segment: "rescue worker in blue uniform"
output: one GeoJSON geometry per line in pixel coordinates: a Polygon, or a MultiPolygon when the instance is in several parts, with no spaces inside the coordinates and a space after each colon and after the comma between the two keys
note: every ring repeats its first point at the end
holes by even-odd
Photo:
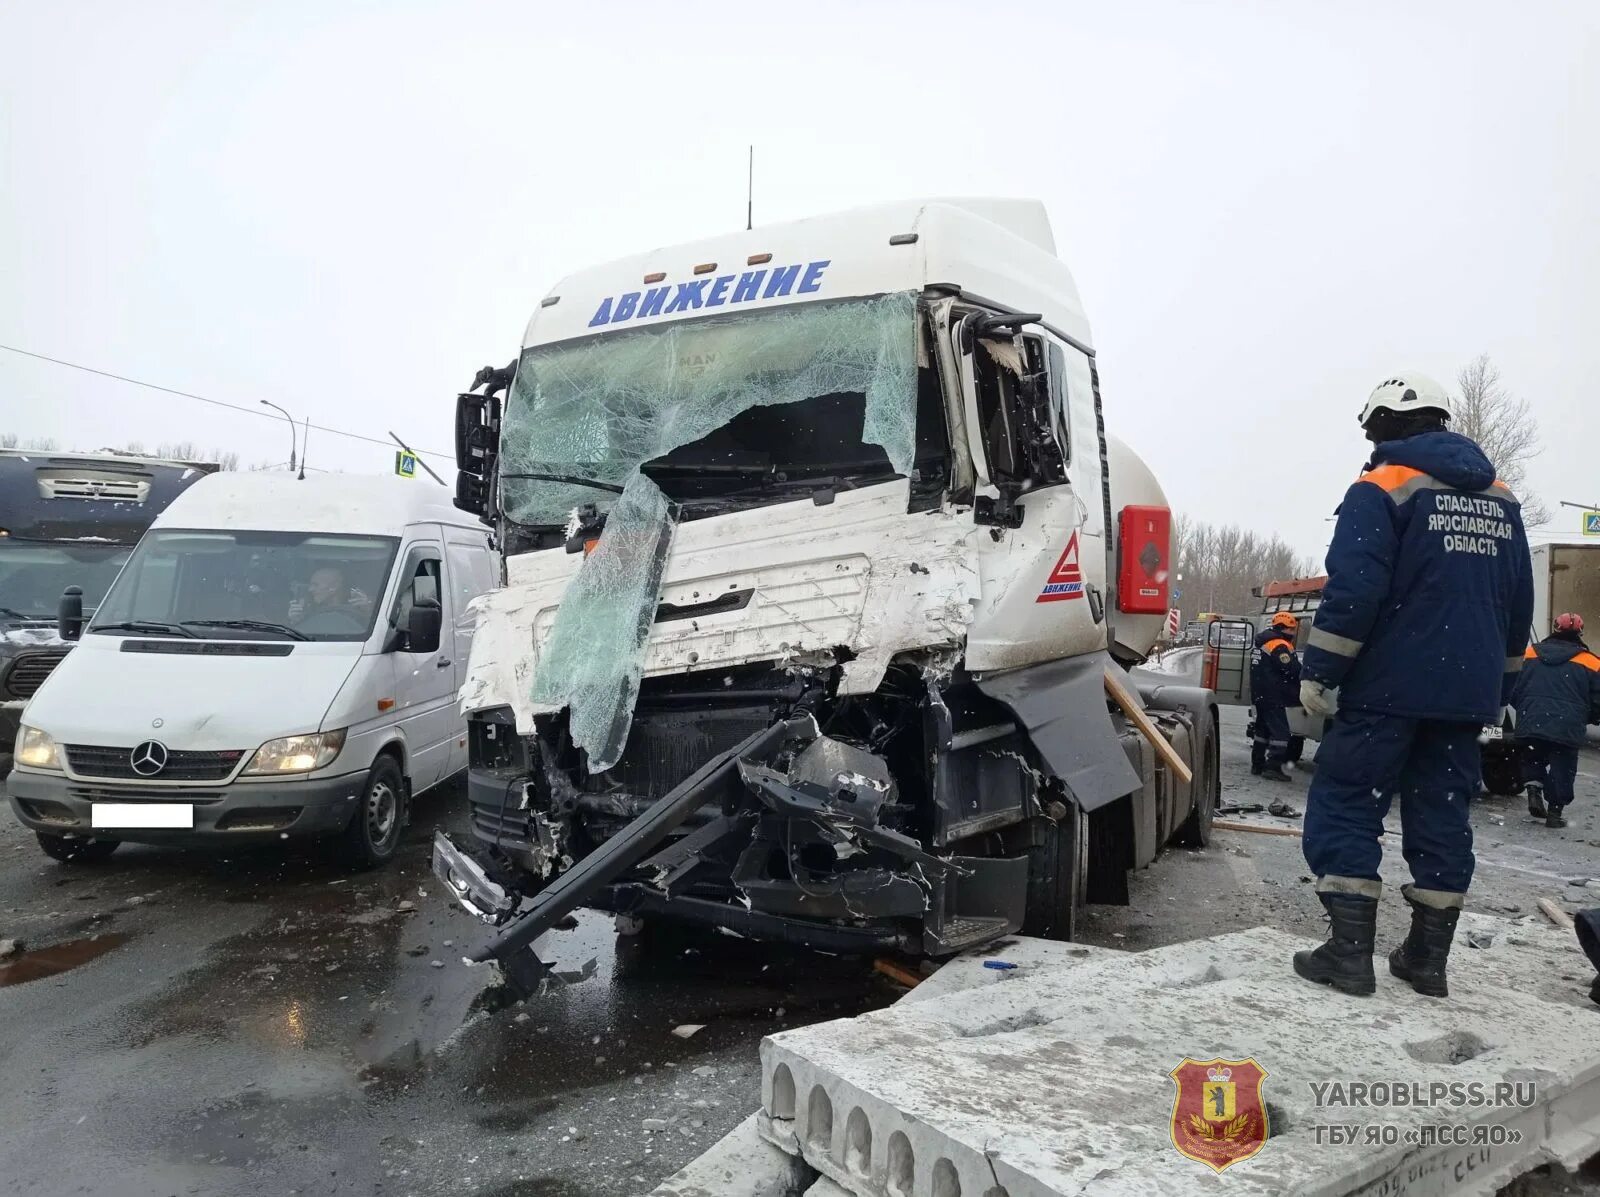
{"type": "Polygon", "coordinates": [[[1474,865],[1468,804],[1481,785],[1480,732],[1501,716],[1523,664],[1533,607],[1531,561],[1518,502],[1476,443],[1447,429],[1453,402],[1438,382],[1410,373],[1391,377],[1376,388],[1358,419],[1375,447],[1365,473],[1346,491],[1327,556],[1328,580],[1306,644],[1300,700],[1309,713],[1332,718],[1320,746],[1305,818],[1303,848],[1332,927],[1328,941],[1293,958],[1298,975],[1358,996],[1376,989],[1372,959],[1379,899],[1382,822],[1396,793],[1400,796],[1403,851],[1413,881],[1401,888],[1412,914],[1409,935],[1389,956],[1390,972],[1424,995],[1446,996],[1446,961],[1474,865]]]}
{"type": "Polygon", "coordinates": [[[1300,663],[1295,653],[1294,643],[1299,621],[1292,613],[1279,612],[1256,638],[1250,661],[1251,696],[1255,714],[1251,762],[1251,774],[1286,782],[1292,780],[1283,768],[1289,761],[1292,736],[1287,712],[1289,707],[1299,706],[1300,663]]]}
{"type": "Polygon", "coordinates": [[[1579,752],[1586,739],[1586,724],[1600,722],[1600,660],[1582,640],[1584,621],[1576,612],[1558,615],[1553,634],[1535,647],[1528,647],[1513,697],[1517,739],[1526,755],[1529,811],[1552,828],[1566,827],[1565,809],[1573,800],[1579,752]]]}

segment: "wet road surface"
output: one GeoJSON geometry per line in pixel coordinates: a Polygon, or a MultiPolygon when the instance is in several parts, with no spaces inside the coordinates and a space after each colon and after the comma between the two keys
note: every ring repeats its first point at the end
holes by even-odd
{"type": "Polygon", "coordinates": [[[766,1032],[885,1005],[899,993],[862,961],[812,955],[717,935],[650,935],[618,944],[609,918],[584,912],[576,930],[547,935],[538,950],[568,982],[526,1005],[501,1009],[492,973],[460,959],[488,930],[443,897],[427,868],[433,825],[460,819],[460,792],[422,797],[402,855],[388,870],[351,876],[315,852],[231,854],[227,857],[126,845],[104,865],[69,867],[47,859],[7,810],[0,831],[0,936],[24,940],[26,951],[0,964],[0,1192],[66,1194],[438,1193],[554,1197],[645,1192],[739,1122],[759,1100],[757,1045],[766,1032]],[[672,1034],[679,1024],[706,1024],[688,1040],[672,1034]],[[665,1128],[647,1132],[644,1119],[669,1119],[665,1128]]]}
{"type": "MultiPolygon", "coordinates": [[[[758,1042],[768,1031],[877,1008],[901,993],[862,960],[830,957],[714,935],[650,936],[619,944],[606,917],[583,913],[576,930],[546,936],[538,950],[568,982],[523,1006],[501,1007],[491,972],[460,960],[487,929],[443,897],[427,868],[433,826],[463,820],[459,790],[422,797],[400,858],[389,869],[351,876],[314,851],[218,855],[126,846],[103,865],[70,867],[47,859],[7,811],[0,821],[0,937],[24,940],[27,950],[0,964],[0,1192],[40,1194],[450,1194],[461,1197],[591,1197],[644,1193],[739,1122],[759,1102],[758,1042]],[[688,1040],[671,1033],[679,1024],[706,1024],[688,1040]]],[[[1173,850],[1135,879],[1131,908],[1090,907],[1086,940],[1135,950],[1265,923],[1320,937],[1324,926],[1295,837],[1219,831],[1209,851],[1173,850]]],[[[1572,908],[1600,904],[1600,893],[1566,884],[1600,872],[1600,753],[1586,752],[1569,829],[1552,832],[1529,818],[1520,799],[1491,800],[1475,808],[1479,864],[1472,908],[1518,916],[1547,894],[1572,908]]],[[[1303,808],[1308,773],[1280,788],[1249,777],[1242,711],[1225,713],[1223,748],[1227,799],[1251,802],[1282,794],[1303,808]]],[[[1384,902],[1384,941],[1404,933],[1403,903],[1384,902]]],[[[1385,871],[1396,890],[1404,872],[1395,844],[1385,871]]],[[[1256,814],[1245,818],[1289,828],[1297,823],[1256,814]]],[[[1586,990],[1590,975],[1575,968],[1572,985],[1586,990]]],[[[1528,1197],[1570,1190],[1523,1186],[1528,1197]]]]}

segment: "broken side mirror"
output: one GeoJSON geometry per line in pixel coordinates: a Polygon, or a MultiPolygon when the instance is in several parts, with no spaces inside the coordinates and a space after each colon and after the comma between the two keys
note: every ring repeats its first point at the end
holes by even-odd
{"type": "Polygon", "coordinates": [[[58,634],[62,640],[75,641],[81,638],[85,620],[82,589],[76,586],[69,586],[63,591],[58,608],[58,634]]]}
{"type": "Polygon", "coordinates": [[[407,625],[405,651],[424,655],[439,650],[442,629],[442,610],[439,599],[436,578],[419,576],[412,580],[412,600],[407,625]]]}

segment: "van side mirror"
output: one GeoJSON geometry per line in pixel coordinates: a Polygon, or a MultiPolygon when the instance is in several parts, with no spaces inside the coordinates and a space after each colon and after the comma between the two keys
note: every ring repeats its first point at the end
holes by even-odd
{"type": "Polygon", "coordinates": [[[408,619],[405,650],[412,653],[425,654],[439,650],[442,630],[442,611],[439,599],[436,579],[419,575],[412,581],[412,601],[408,619]]]}
{"type": "Polygon", "coordinates": [[[63,591],[58,608],[58,634],[62,640],[75,641],[81,638],[85,620],[82,588],[75,586],[69,586],[63,591]]]}

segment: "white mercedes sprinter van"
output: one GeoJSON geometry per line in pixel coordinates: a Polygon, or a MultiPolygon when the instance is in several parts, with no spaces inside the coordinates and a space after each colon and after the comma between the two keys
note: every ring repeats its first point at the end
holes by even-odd
{"type": "MultiPolygon", "coordinates": [[[[190,844],[337,836],[353,865],[374,866],[395,855],[412,797],[465,769],[467,730],[456,699],[472,636],[468,603],[498,584],[498,568],[483,525],[453,507],[437,487],[397,478],[224,473],[203,479],[175,499],[147,531],[90,621],[61,629],[78,646],[35,693],[22,714],[9,790],[12,807],[49,855],[66,861],[102,858],[123,841],[190,844]]],[[[70,601],[63,604],[63,624],[71,625],[70,601]]]]}

